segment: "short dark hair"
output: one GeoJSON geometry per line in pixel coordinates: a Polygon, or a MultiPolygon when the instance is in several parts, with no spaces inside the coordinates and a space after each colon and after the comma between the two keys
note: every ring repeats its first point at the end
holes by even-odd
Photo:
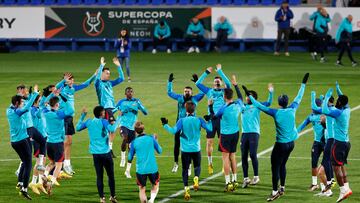
{"type": "Polygon", "coordinates": [[[22,99],[23,99],[23,97],[19,95],[16,95],[12,97],[11,101],[12,105],[16,105],[17,103],[20,104],[22,99]]]}
{"type": "Polygon", "coordinates": [[[23,84],[19,84],[21,85],[18,85],[16,89],[18,90],[21,89],[25,89],[25,85],[23,84]]]}
{"type": "Polygon", "coordinates": [[[129,90],[133,90],[133,88],[131,87],[126,87],[125,89],[125,93],[129,90]]]}
{"type": "Polygon", "coordinates": [[[342,108],[345,107],[348,103],[348,97],[345,95],[339,95],[337,100],[337,104],[336,105],[338,109],[338,107],[342,108]]]}
{"type": "Polygon", "coordinates": [[[55,96],[51,98],[49,102],[50,106],[53,107],[59,102],[59,98],[55,96]]]}
{"type": "Polygon", "coordinates": [[[218,76],[216,76],[215,75],[214,80],[217,79],[221,80],[222,82],[222,78],[218,76]]]}
{"type": "Polygon", "coordinates": [[[192,90],[192,87],[188,86],[186,86],[185,89],[189,89],[192,90]]]}
{"type": "Polygon", "coordinates": [[[165,24],[164,20],[160,20],[159,24],[162,26],[166,25],[165,24]]]}
{"type": "Polygon", "coordinates": [[[94,106],[93,113],[96,118],[99,118],[101,116],[101,112],[105,110],[103,106],[96,106],[95,108],[94,106]]]}
{"type": "Polygon", "coordinates": [[[40,99],[40,95],[37,95],[37,96],[32,105],[33,105],[40,99]]]}
{"type": "Polygon", "coordinates": [[[335,100],[333,96],[332,95],[329,99],[330,104],[331,103],[334,103],[334,99],[335,100]]]}
{"type": "Polygon", "coordinates": [[[103,73],[105,70],[109,70],[109,71],[111,70],[107,67],[104,67],[102,71],[103,73]]]}
{"type": "Polygon", "coordinates": [[[286,108],[288,104],[288,100],[289,100],[288,96],[284,94],[280,95],[278,98],[278,102],[279,106],[284,107],[282,108],[286,108]]]}
{"type": "Polygon", "coordinates": [[[256,101],[258,97],[257,92],[256,92],[252,90],[247,91],[255,98],[256,101]]]}
{"type": "Polygon", "coordinates": [[[137,134],[142,134],[143,133],[145,128],[143,123],[141,121],[137,121],[134,126],[134,129],[137,134]]]}
{"type": "Polygon", "coordinates": [[[224,91],[224,97],[229,100],[233,98],[233,90],[230,88],[225,88],[224,91]]]}
{"type": "Polygon", "coordinates": [[[194,102],[190,100],[191,101],[187,101],[185,104],[186,112],[192,114],[195,112],[195,107],[196,107],[194,102]]]}

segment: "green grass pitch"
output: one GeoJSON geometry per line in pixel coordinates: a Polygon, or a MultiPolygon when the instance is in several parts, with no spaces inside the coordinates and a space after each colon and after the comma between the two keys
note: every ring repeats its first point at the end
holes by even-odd
{"type": "MultiPolygon", "coordinates": [[[[224,72],[230,77],[233,73],[237,76],[239,84],[246,84],[248,88],[256,90],[260,100],[267,100],[267,83],[273,83],[276,89],[272,108],[277,106],[277,96],[282,93],[287,93],[291,99],[295,97],[304,73],[310,72],[310,78],[301,104],[298,110],[296,123],[300,124],[310,112],[310,94],[311,90],[324,94],[329,87],[335,87],[335,81],[338,80],[344,93],[348,95],[352,109],[360,104],[360,68],[352,68],[345,55],[343,62],[348,67],[338,68],[334,66],[335,54],[330,54],[328,63],[322,64],[312,61],[308,53],[294,53],[289,57],[281,56],[275,57],[270,53],[233,53],[223,54],[205,53],[189,55],[184,53],[164,54],[134,53],[131,59],[132,83],[125,82],[113,88],[116,101],[124,97],[124,89],[128,86],[134,87],[135,97],[140,98],[149,111],[149,116],[140,115],[139,119],[145,123],[147,133],[158,133],[163,152],[157,159],[161,178],[160,189],[157,199],[159,201],[183,189],[180,169],[176,174],[171,173],[173,162],[173,136],[163,130],[159,117],[166,116],[171,126],[175,124],[177,103],[166,95],[166,86],[168,75],[173,72],[175,77],[174,90],[180,94],[186,85],[194,87],[194,93],[199,92],[190,79],[193,73],[201,74],[207,67],[222,63],[224,72]]],[[[16,87],[20,82],[29,85],[38,84],[42,88],[46,85],[55,83],[60,80],[63,72],[72,72],[76,82],[85,81],[99,65],[99,57],[106,56],[107,66],[111,68],[113,78],[117,74],[111,59],[115,53],[15,53],[15,54],[0,54],[0,88],[1,96],[0,108],[2,136],[0,138],[0,202],[24,202],[15,189],[16,179],[14,173],[19,163],[17,155],[10,145],[8,124],[4,110],[10,105],[10,97],[14,95],[16,87]]],[[[95,173],[91,156],[88,152],[88,136],[86,131],[73,135],[72,164],[76,172],[72,179],[59,182],[62,186],[54,188],[54,194],[50,197],[43,195],[37,196],[30,192],[34,202],[98,202],[95,173]]],[[[330,198],[313,197],[314,193],[306,191],[311,182],[310,155],[313,137],[312,132],[302,136],[296,143],[287,165],[286,194],[275,202],[335,202],[339,193],[338,185],[334,190],[334,196],[330,198]]],[[[233,193],[223,193],[224,177],[220,176],[200,186],[200,192],[191,191],[192,198],[189,202],[265,202],[271,190],[270,151],[259,157],[260,184],[246,189],[240,189],[233,193]]],[[[349,155],[348,178],[354,194],[345,202],[360,202],[360,149],[360,109],[352,112],[350,124],[350,138],[352,147],[349,155]]],[[[126,179],[123,173],[125,169],[119,167],[120,158],[114,159],[117,197],[122,202],[138,202],[138,189],[135,179],[135,163],[132,169],[132,179],[126,179]]],[[[272,146],[275,140],[275,130],[272,118],[262,113],[261,118],[261,133],[258,153],[272,146]]],[[[97,102],[94,86],[77,93],[75,97],[76,110],[75,123],[80,115],[81,107],[86,106],[90,112],[97,102]]],[[[202,170],[200,180],[207,178],[207,161],[205,149],[205,134],[202,139],[202,170]]],[[[216,173],[221,171],[221,154],[215,149],[214,168],[216,173]]],[[[207,102],[205,98],[198,107],[198,115],[205,115],[207,102]]],[[[121,137],[117,135],[114,145],[115,152],[119,156],[121,137]]],[[[169,202],[184,202],[182,194],[169,202]]],[[[206,79],[205,84],[210,86],[214,73],[206,79]]],[[[237,179],[242,180],[242,170],[239,166],[237,179]]],[[[105,177],[105,192],[108,199],[109,191],[105,177]]],[[[240,162],[240,146],[238,146],[237,161],[240,162]]],[[[355,53],[355,58],[360,59],[360,55],[355,53]]],[[[248,170],[252,178],[252,167],[248,170]]]]}

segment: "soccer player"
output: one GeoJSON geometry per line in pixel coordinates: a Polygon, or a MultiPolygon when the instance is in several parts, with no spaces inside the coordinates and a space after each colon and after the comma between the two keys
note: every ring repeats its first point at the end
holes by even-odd
{"type": "MultiPolygon", "coordinates": [[[[105,118],[109,120],[114,120],[113,114],[113,110],[115,107],[115,103],[113,95],[113,87],[119,84],[124,81],[124,75],[119,61],[118,58],[113,58],[113,63],[117,66],[118,74],[119,72],[119,76],[118,78],[114,80],[110,80],[110,72],[109,68],[105,67],[105,58],[101,56],[100,62],[100,66],[95,79],[95,87],[99,105],[104,107],[106,112],[106,114],[105,118]]],[[[110,133],[109,140],[109,144],[112,156],[114,158],[116,157],[113,152],[112,149],[113,141],[115,137],[115,133],[110,133]]]]}
{"type": "Polygon", "coordinates": [[[340,50],[336,64],[336,65],[340,66],[344,66],[343,65],[341,61],[343,54],[345,51],[346,50],[348,54],[350,61],[351,59],[352,65],[353,67],[357,66],[357,62],[353,59],[352,55],[351,46],[350,44],[352,40],[352,23],[353,17],[352,15],[348,15],[341,23],[336,33],[335,42],[335,43],[340,45],[340,50]]]}
{"type": "Polygon", "coordinates": [[[140,202],[143,203],[149,202],[150,203],[154,203],[154,202],[159,190],[159,186],[160,176],[158,171],[158,167],[156,162],[155,151],[159,154],[162,154],[162,149],[157,140],[157,135],[149,135],[144,133],[145,126],[141,121],[137,121],[134,126],[137,136],[131,144],[130,151],[128,155],[128,163],[130,166],[135,154],[137,155],[136,164],[136,169],[137,183],[139,187],[139,194],[140,202]],[[146,187],[147,177],[152,185],[151,193],[149,201],[147,200],[146,191],[146,187]]]}
{"type": "MultiPolygon", "coordinates": [[[[218,110],[213,119],[220,119],[220,135],[219,146],[218,150],[222,153],[222,157],[224,173],[225,177],[225,192],[236,190],[238,186],[237,177],[237,172],[236,151],[239,138],[239,130],[238,119],[240,114],[244,107],[244,105],[241,99],[237,99],[236,101],[233,101],[233,90],[227,87],[224,91],[224,98],[226,103],[218,110]],[[232,172],[232,178],[230,181],[230,167],[232,172]]],[[[215,114],[214,113],[212,105],[214,104],[210,104],[211,114],[215,114]]]]}
{"type": "Polygon", "coordinates": [[[51,109],[45,108],[43,111],[46,122],[46,132],[48,136],[47,143],[47,147],[48,157],[50,161],[46,168],[45,174],[51,182],[48,189],[48,194],[51,194],[51,189],[53,185],[59,186],[60,184],[56,181],[59,175],[61,170],[64,158],[64,142],[65,136],[64,121],[66,117],[71,116],[74,112],[70,102],[67,102],[66,98],[59,94],[61,90],[56,90],[53,94],[57,96],[51,97],[49,104],[51,109]],[[60,104],[60,100],[58,96],[58,93],[61,98],[65,104],[64,110],[59,110],[60,104]],[[49,176],[49,172],[55,169],[52,176],[49,176]]]}
{"type": "Polygon", "coordinates": [[[132,44],[129,35],[128,30],[127,30],[124,28],[122,28],[120,32],[120,36],[119,37],[114,43],[114,48],[116,49],[117,53],[117,57],[122,67],[126,66],[126,71],[128,78],[128,82],[131,82],[130,71],[130,65],[129,67],[130,59],[130,53],[132,44]]]}
{"type": "MultiPolygon", "coordinates": [[[[257,152],[258,144],[260,133],[260,110],[254,106],[251,102],[249,97],[246,97],[246,102],[243,107],[241,113],[242,132],[241,141],[242,164],[243,172],[244,179],[243,180],[242,188],[246,188],[249,184],[252,185],[256,185],[260,180],[258,173],[258,165],[257,152]],[[249,152],[253,168],[254,174],[254,178],[251,180],[248,176],[248,166],[249,168],[248,160],[249,152]]],[[[274,89],[272,84],[268,84],[269,95],[267,101],[261,103],[265,106],[270,106],[272,102],[274,89]]],[[[242,96],[237,84],[235,76],[233,75],[232,83],[236,90],[239,99],[243,100],[242,96]]],[[[249,90],[250,94],[257,100],[257,93],[253,90],[249,90]]]]}
{"type": "Polygon", "coordinates": [[[200,53],[200,49],[199,48],[202,44],[204,40],[205,29],[204,28],[202,24],[199,20],[199,19],[195,17],[193,18],[192,18],[190,23],[187,28],[185,41],[189,47],[187,54],[188,53],[192,53],[195,51],[196,53],[200,53]]]}
{"type": "Polygon", "coordinates": [[[328,24],[331,20],[325,8],[322,8],[316,18],[315,24],[316,42],[316,48],[317,52],[319,52],[321,57],[320,60],[321,64],[322,63],[326,62],[326,59],[324,55],[324,52],[326,48],[327,44],[327,40],[328,30],[329,32],[328,24]]]}
{"type": "MultiPolygon", "coordinates": [[[[56,85],[56,89],[61,89],[60,93],[61,91],[62,96],[66,98],[68,103],[70,104],[72,109],[75,111],[74,98],[74,94],[79,91],[84,89],[90,85],[95,79],[96,75],[96,73],[93,74],[89,79],[84,82],[80,84],[74,84],[74,76],[70,73],[65,73],[64,75],[64,79],[61,81],[56,85]]],[[[75,133],[75,130],[73,122],[73,118],[75,114],[74,112],[73,114],[65,118],[64,121],[65,134],[66,136],[64,144],[64,151],[65,157],[64,164],[63,168],[66,173],[72,176],[75,172],[72,167],[70,157],[71,157],[71,153],[72,137],[75,133]]]]}
{"type": "Polygon", "coordinates": [[[262,111],[269,115],[273,117],[275,121],[276,131],[276,140],[271,156],[272,182],[272,191],[270,195],[267,199],[267,201],[272,201],[278,198],[285,193],[286,167],[286,163],[291,153],[294,148],[294,142],[298,137],[295,121],[296,111],[301,101],[304,94],[306,84],[310,73],[306,73],[302,81],[302,83],[297,95],[294,100],[293,103],[288,106],[288,95],[283,94],[278,97],[278,103],[280,107],[279,109],[275,109],[267,107],[258,102],[250,93],[244,85],[243,88],[246,94],[250,99],[253,104],[262,111]],[[280,189],[279,191],[278,186],[279,176],[280,178],[280,189]]]}
{"type": "MultiPolygon", "coordinates": [[[[180,119],[186,117],[186,113],[185,104],[187,101],[191,101],[196,105],[198,104],[197,103],[201,101],[205,94],[204,93],[200,93],[194,96],[193,97],[193,92],[191,87],[187,85],[184,89],[183,95],[177,94],[173,92],[173,84],[174,76],[172,72],[169,76],[167,87],[167,93],[169,97],[177,101],[178,103],[178,112],[176,122],[180,119]]],[[[180,152],[180,141],[181,131],[180,131],[174,135],[174,165],[172,171],[173,173],[177,172],[178,168],[178,159],[180,152]]],[[[189,172],[191,175],[191,164],[189,168],[190,172],[189,172]]],[[[196,110],[194,113],[196,114],[196,110]]]]}
{"type": "MultiPolygon", "coordinates": [[[[191,196],[190,195],[190,189],[188,185],[188,170],[192,160],[194,164],[194,170],[195,176],[193,180],[194,184],[193,185],[194,190],[197,191],[199,188],[199,178],[201,170],[201,158],[200,133],[201,127],[208,131],[212,131],[212,126],[211,122],[206,123],[203,119],[195,116],[195,112],[196,104],[190,100],[185,103],[186,113],[186,117],[180,118],[174,127],[169,127],[167,118],[161,118],[162,123],[165,129],[170,133],[175,135],[177,132],[182,131],[180,138],[181,148],[182,170],[182,175],[184,187],[185,192],[184,195],[185,200],[189,200],[191,196]]],[[[208,122],[210,120],[210,116],[204,116],[208,122]]]]}
{"type": "MultiPolygon", "coordinates": [[[[205,78],[213,71],[212,67],[207,68],[205,72],[201,75],[198,80],[196,74],[193,75],[196,86],[204,93],[205,93],[208,99],[213,101],[213,110],[216,114],[220,108],[225,104],[224,93],[223,80],[226,88],[231,88],[230,80],[227,77],[222,70],[221,64],[216,64],[216,71],[219,75],[214,78],[213,84],[213,88],[206,87],[202,83],[205,78]]],[[[212,131],[207,132],[206,139],[207,137],[207,144],[206,149],[208,157],[208,171],[210,175],[213,174],[212,156],[214,139],[216,132],[219,138],[221,129],[220,122],[220,118],[212,118],[212,127],[213,127],[212,131]]]]}
{"type": "MultiPolygon", "coordinates": [[[[116,104],[116,108],[113,111],[113,113],[117,111],[118,109],[121,113],[120,117],[121,119],[121,124],[120,122],[121,128],[120,133],[123,138],[123,141],[121,145],[121,156],[120,167],[125,167],[126,159],[126,148],[127,150],[129,144],[135,139],[135,136],[134,125],[137,120],[139,110],[145,115],[149,114],[148,113],[148,112],[139,99],[133,97],[134,92],[132,87],[127,87],[125,90],[125,94],[126,98],[122,99],[116,104]]],[[[126,172],[131,170],[130,169],[131,165],[127,165],[127,169],[129,169],[125,171],[125,174],[127,178],[131,178],[131,174],[126,172]]]]}
{"type": "MultiPolygon", "coordinates": [[[[311,123],[313,127],[314,136],[314,140],[311,151],[311,159],[312,171],[311,169],[312,177],[312,183],[309,188],[309,191],[314,191],[318,189],[319,189],[317,178],[318,172],[319,172],[318,161],[320,157],[321,153],[323,153],[325,145],[325,136],[324,138],[325,130],[325,119],[326,119],[324,115],[314,112],[313,112],[298,126],[297,131],[299,133],[309,124],[311,123]]],[[[317,107],[321,107],[322,103],[322,99],[318,98],[315,101],[317,107]]],[[[321,190],[323,190],[325,186],[325,185],[320,184],[321,186],[321,190]]]]}
{"type": "Polygon", "coordinates": [[[347,179],[347,173],[344,164],[347,164],[347,157],[351,147],[348,133],[350,117],[350,108],[348,104],[348,97],[345,95],[337,88],[338,92],[338,98],[334,109],[330,109],[327,104],[329,100],[332,95],[332,91],[331,87],[326,94],[322,108],[322,113],[326,115],[334,118],[334,137],[335,141],[332,147],[332,156],[331,158],[334,172],[338,183],[340,187],[340,194],[337,202],[340,202],[347,198],[352,194],[352,190],[350,189],[348,180],[347,179]]]}
{"type": "Polygon", "coordinates": [[[32,104],[35,100],[38,94],[38,88],[36,84],[34,87],[34,93],[30,94],[28,102],[24,105],[23,97],[19,95],[13,96],[11,102],[11,106],[7,108],[6,113],[10,128],[10,139],[11,145],[18,155],[22,162],[18,176],[18,182],[16,187],[20,189],[20,194],[27,199],[32,200],[27,191],[29,183],[30,176],[32,165],[32,148],[29,136],[27,132],[26,126],[26,122],[23,118],[24,113],[30,110],[32,104]]]}
{"type": "Polygon", "coordinates": [[[164,21],[166,20],[161,20],[155,27],[154,31],[153,42],[153,48],[152,53],[155,54],[157,53],[157,46],[160,45],[165,45],[167,48],[167,53],[170,54],[171,52],[171,43],[169,39],[171,35],[171,31],[169,25],[164,21]]]}
{"type": "Polygon", "coordinates": [[[109,121],[105,119],[105,111],[104,107],[100,106],[96,106],[93,111],[95,118],[88,119],[84,122],[87,112],[86,108],[83,109],[81,116],[76,126],[76,131],[81,131],[87,128],[90,141],[89,151],[93,156],[93,161],[96,172],[97,180],[97,185],[98,193],[100,197],[100,202],[105,203],[106,199],[104,194],[103,175],[105,168],[108,178],[108,182],[110,189],[110,195],[109,201],[114,203],[118,202],[116,198],[115,191],[115,187],[114,166],[113,161],[108,143],[109,135],[108,131],[113,132],[114,133],[120,122],[120,118],[115,122],[109,123],[109,121]]]}

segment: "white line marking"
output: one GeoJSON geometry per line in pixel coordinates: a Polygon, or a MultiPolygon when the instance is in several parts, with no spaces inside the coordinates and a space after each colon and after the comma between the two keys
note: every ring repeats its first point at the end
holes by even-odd
{"type": "MultiPolygon", "coordinates": [[[[184,193],[184,190],[179,190],[179,191],[159,201],[159,203],[164,203],[170,201],[171,199],[176,197],[184,193]]],[[[199,182],[199,186],[200,185],[204,184],[216,178],[221,176],[223,173],[222,171],[211,176],[206,178],[199,182]]],[[[260,157],[265,154],[273,150],[273,146],[264,150],[257,154],[257,157],[260,157]]],[[[307,133],[312,131],[312,128],[310,128],[306,130],[300,133],[299,132],[299,137],[307,133]]],[[[354,111],[360,109],[360,105],[357,106],[351,109],[351,111],[354,111]]],[[[242,165],[242,164],[240,161],[237,165],[238,167],[242,165]]],[[[251,161],[250,157],[248,160],[251,161]]],[[[191,186],[190,188],[192,189],[193,187],[191,186]]]]}

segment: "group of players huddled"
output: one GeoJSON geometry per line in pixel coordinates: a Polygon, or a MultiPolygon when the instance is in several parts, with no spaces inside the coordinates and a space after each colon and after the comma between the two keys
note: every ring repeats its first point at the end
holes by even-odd
{"type": "MultiPolygon", "coordinates": [[[[208,165],[209,176],[214,172],[212,158],[214,138],[217,133],[219,140],[218,150],[222,153],[223,171],[225,178],[225,192],[233,192],[239,187],[245,188],[259,183],[257,151],[260,134],[260,112],[262,111],[274,118],[276,131],[276,140],[271,154],[272,192],[266,201],[272,201],[285,194],[286,163],[294,147],[294,141],[299,138],[299,133],[307,124],[313,123],[314,141],[312,152],[312,178],[311,191],[318,189],[317,177],[320,178],[321,191],[318,196],[332,196],[331,188],[335,186],[334,173],[340,188],[340,195],[337,202],[342,201],[352,194],[346,175],[345,165],[350,147],[348,132],[350,116],[350,108],[348,104],[348,97],[342,94],[338,82],[336,86],[338,97],[336,104],[330,88],[324,97],[316,98],[315,92],[311,92],[311,114],[297,129],[295,122],[296,113],[305,91],[305,87],[310,73],[305,74],[297,95],[289,106],[289,96],[282,94],[278,97],[279,108],[270,108],[273,98],[274,88],[272,84],[268,85],[269,95],[266,102],[257,102],[257,93],[242,86],[247,97],[243,98],[234,74],[230,82],[219,63],[215,71],[219,74],[214,79],[212,89],[202,84],[206,77],[214,71],[211,66],[199,77],[194,73],[192,80],[201,92],[195,96],[190,86],[184,87],[184,94],[173,93],[174,74],[169,75],[167,90],[168,96],[178,102],[178,112],[176,125],[172,128],[168,123],[168,119],[162,117],[161,122],[165,130],[174,135],[174,165],[172,172],[178,172],[178,157],[181,150],[182,174],[185,201],[191,199],[188,180],[191,175],[191,164],[194,168],[193,189],[198,191],[201,168],[201,148],[200,144],[201,128],[206,129],[208,165]],[[242,186],[237,179],[237,169],[236,154],[239,138],[239,116],[241,116],[242,133],[240,146],[242,155],[243,181],[242,186]],[[196,107],[206,94],[208,101],[208,114],[201,118],[196,115],[196,107]],[[250,153],[255,178],[250,179],[248,173],[248,157],[250,153]],[[317,163],[322,151],[323,159],[319,168],[317,163]],[[233,85],[237,96],[235,100],[231,86],[233,85]],[[280,178],[280,188],[278,183],[280,178]]],[[[139,197],[141,202],[154,202],[159,190],[160,177],[154,152],[161,153],[162,149],[157,140],[157,134],[146,134],[143,122],[137,120],[139,110],[146,116],[148,112],[139,99],[133,97],[134,91],[130,86],[125,89],[125,98],[114,104],[113,87],[124,81],[124,75],[118,59],[114,57],[113,62],[117,67],[119,78],[110,81],[110,71],[103,57],[100,60],[100,66],[88,80],[79,85],[74,84],[74,76],[69,73],[64,73],[64,79],[55,85],[48,85],[40,95],[38,85],[28,88],[23,85],[17,86],[17,94],[12,97],[11,104],[7,111],[7,116],[9,123],[11,144],[21,160],[17,173],[18,179],[17,187],[21,195],[30,200],[28,187],[36,194],[44,193],[50,195],[54,187],[60,185],[58,179],[71,177],[75,174],[70,163],[70,155],[72,135],[87,128],[90,142],[88,151],[92,154],[97,177],[97,187],[101,202],[105,202],[103,175],[105,169],[109,180],[110,194],[109,202],[116,202],[114,169],[112,145],[116,129],[120,128],[122,138],[120,167],[126,167],[125,176],[130,179],[131,163],[136,153],[136,177],[139,188],[139,197]],[[74,110],[74,94],[90,85],[94,83],[99,104],[93,110],[94,118],[85,119],[88,111],[84,107],[76,127],[73,123],[74,110]],[[148,178],[152,185],[149,201],[146,195],[146,184],[148,178]],[[33,180],[29,183],[32,166],[32,147],[36,161],[33,171],[33,180]],[[113,114],[119,110],[119,115],[116,120],[113,114]],[[49,162],[45,168],[46,154],[49,162]],[[129,149],[127,161],[125,153],[129,149]]]]}

